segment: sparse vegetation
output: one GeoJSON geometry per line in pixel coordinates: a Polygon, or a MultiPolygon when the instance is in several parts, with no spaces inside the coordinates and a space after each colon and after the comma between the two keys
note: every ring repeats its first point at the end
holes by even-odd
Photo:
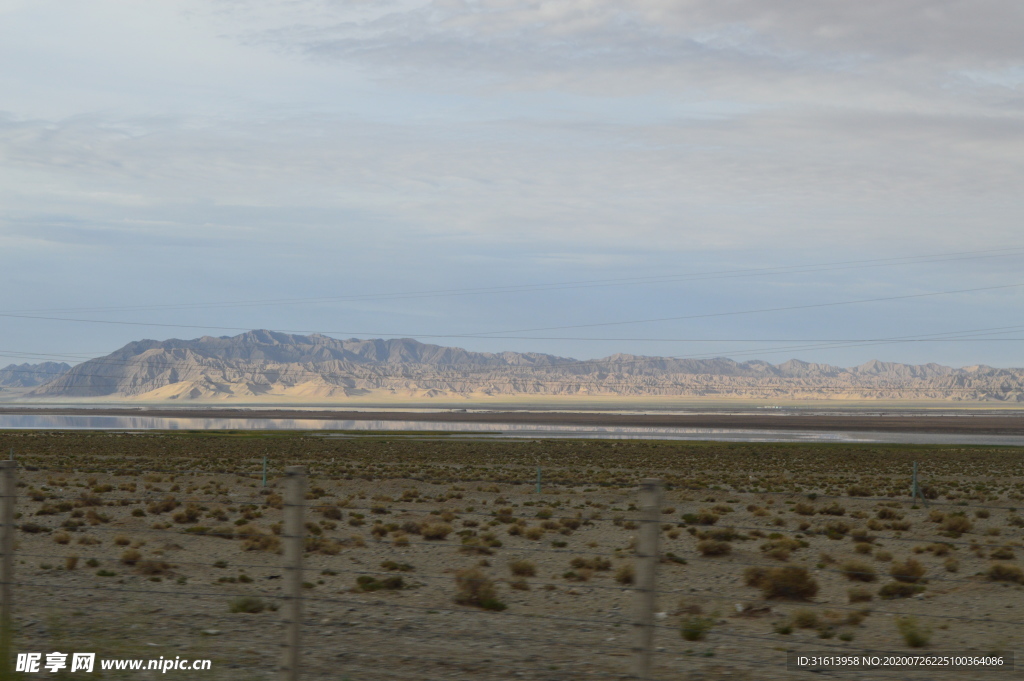
{"type": "Polygon", "coordinates": [[[810,576],[805,568],[791,565],[770,568],[752,567],[747,568],[744,575],[747,586],[754,586],[761,589],[765,598],[773,598],[799,600],[806,600],[816,595],[819,589],[818,583],[810,576]]]}
{"type": "Polygon", "coordinates": [[[907,645],[915,648],[927,646],[930,640],[932,630],[920,624],[916,618],[908,616],[906,617],[899,617],[895,619],[895,623],[899,632],[907,645]]]}
{"type": "MultiPolygon", "coordinates": [[[[329,438],[290,434],[94,434],[0,434],[0,441],[15,442],[23,464],[17,540],[31,557],[23,569],[53,582],[65,579],[131,590],[161,579],[170,599],[187,583],[219,595],[220,605],[246,589],[269,604],[280,588],[284,495],[274,471],[290,462],[310,464],[312,503],[305,516],[310,583],[316,594],[346,600],[413,604],[439,597],[451,601],[451,573],[465,565],[487,580],[495,602],[524,603],[523,614],[557,608],[568,617],[584,617],[580,604],[631,598],[638,475],[657,475],[668,483],[659,525],[663,546],[658,589],[699,588],[689,598],[710,610],[727,606],[728,630],[737,625],[842,640],[873,646],[894,633],[892,617],[870,619],[852,608],[870,607],[872,600],[923,595],[930,576],[936,597],[880,608],[942,615],[952,592],[994,614],[1024,586],[1019,567],[1024,487],[1015,482],[1021,454],[1005,448],[928,447],[926,477],[938,503],[929,508],[907,497],[907,469],[920,449],[874,444],[815,445],[578,441],[480,443],[435,437],[405,440],[389,436],[329,438]],[[258,468],[264,450],[271,452],[269,487],[261,488],[258,468]],[[812,598],[823,607],[808,608],[817,623],[789,610],[812,598]],[[545,490],[536,495],[531,476],[543,465],[545,490]],[[964,573],[952,584],[941,578],[958,569],[964,573]],[[146,465],[171,471],[143,476],[146,465]],[[700,600],[706,591],[727,601],[700,600]],[[401,578],[400,588],[388,588],[389,578],[401,578]],[[991,482],[1008,470],[1008,483],[991,482]],[[249,477],[224,471],[255,470],[249,477]],[[762,597],[796,603],[756,602],[762,597]],[[733,599],[747,609],[733,612],[733,599]],[[223,558],[228,568],[212,569],[223,558]]],[[[697,610],[668,611],[666,626],[678,626],[683,640],[712,640],[719,615],[697,610]]],[[[456,578],[455,595],[466,592],[464,605],[481,608],[489,587],[456,578]]],[[[344,624],[317,612],[327,633],[344,624]]],[[[975,634],[952,624],[957,637],[974,645],[975,634]]],[[[274,618],[240,615],[234,622],[272,622],[274,618]]],[[[991,637],[1012,636],[996,622],[991,637]]],[[[141,603],[144,597],[128,595],[125,602],[141,603]]]]}
{"type": "Polygon", "coordinates": [[[455,603],[474,606],[489,610],[501,611],[508,607],[499,600],[493,581],[477,568],[472,568],[456,572],[456,590],[455,603]]]}

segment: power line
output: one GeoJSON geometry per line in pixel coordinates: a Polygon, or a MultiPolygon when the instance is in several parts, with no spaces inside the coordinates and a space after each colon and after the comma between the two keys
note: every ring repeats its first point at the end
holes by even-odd
{"type": "Polygon", "coordinates": [[[514,333],[583,328],[588,328],[695,319],[808,309],[814,309],[877,302],[912,299],[984,291],[1017,288],[1024,287],[1024,283],[925,293],[831,302],[736,311],[711,313],[621,321],[582,324],[507,330],[492,332],[482,332],[464,337],[488,337],[492,334],[514,333]]]}
{"type": "MultiPolygon", "coordinates": [[[[312,332],[305,330],[273,329],[272,331],[289,334],[318,333],[322,334],[434,338],[518,339],[528,339],[521,336],[503,336],[497,334],[516,334],[543,331],[600,327],[733,316],[831,307],[932,297],[984,291],[1001,290],[1024,287],[1024,283],[1014,284],[872,298],[769,308],[632,320],[556,326],[459,334],[387,333],[359,331],[322,331],[312,332]]],[[[60,317],[23,314],[0,313],[0,317],[7,318],[130,326],[173,328],[206,329],[247,332],[252,328],[189,324],[177,324],[154,322],[140,322],[60,317]]]]}
{"type": "Polygon", "coordinates": [[[950,252],[926,255],[843,261],[761,268],[752,268],[642,277],[631,277],[502,286],[387,293],[376,293],[340,296],[287,298],[199,303],[183,303],[159,305],[28,309],[11,311],[16,313],[166,310],[259,306],[289,304],[421,298],[499,293],[514,293],[564,289],[679,282],[684,281],[826,271],[923,264],[1017,256],[1024,252],[1024,246],[962,252],[950,252]]]}

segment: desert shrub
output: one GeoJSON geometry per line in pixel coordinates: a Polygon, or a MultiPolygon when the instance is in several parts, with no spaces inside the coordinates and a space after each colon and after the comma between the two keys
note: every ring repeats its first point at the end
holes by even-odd
{"type": "Polygon", "coordinates": [[[833,521],[825,524],[825,534],[829,539],[840,540],[847,534],[848,534],[851,528],[847,523],[839,521],[833,521]]]}
{"type": "Polygon", "coordinates": [[[881,520],[900,520],[904,517],[903,514],[892,508],[881,508],[876,512],[876,517],[881,520]]]}
{"type": "Polygon", "coordinates": [[[52,529],[36,523],[24,523],[19,528],[21,531],[29,534],[46,533],[52,532],[52,529]]]}
{"type": "Polygon", "coordinates": [[[70,542],[71,538],[70,534],[66,532],[59,532],[53,535],[53,542],[64,545],[68,544],[70,542]]]}
{"type": "Polygon", "coordinates": [[[387,560],[380,563],[383,569],[395,571],[406,572],[414,571],[416,569],[413,565],[406,563],[398,563],[395,561],[387,560]]]}
{"type": "Polygon", "coordinates": [[[367,575],[363,575],[356,578],[356,589],[360,591],[365,591],[369,592],[381,590],[401,590],[406,586],[402,577],[395,575],[382,578],[378,578],[367,575]]]}
{"type": "Polygon", "coordinates": [[[749,537],[739,533],[732,527],[729,528],[713,528],[703,532],[699,532],[695,535],[700,539],[708,539],[722,541],[747,540],[749,537]]]}
{"type": "Polygon", "coordinates": [[[806,541],[788,537],[782,537],[775,533],[771,539],[760,546],[760,550],[770,554],[772,552],[778,550],[793,551],[810,546],[806,541]]]}
{"type": "Polygon", "coordinates": [[[608,559],[600,557],[587,558],[577,557],[570,560],[570,565],[575,569],[587,569],[597,571],[606,571],[611,569],[611,563],[608,559]]]}
{"type": "Polygon", "coordinates": [[[130,544],[131,540],[126,536],[122,535],[119,535],[114,538],[113,543],[118,546],[126,546],[130,544]]]}
{"type": "Polygon", "coordinates": [[[930,629],[922,625],[913,617],[909,616],[905,617],[898,617],[895,621],[897,627],[906,644],[911,647],[925,647],[929,642],[931,634],[930,629]]]}
{"type": "Polygon", "coordinates": [[[820,515],[821,514],[837,516],[841,516],[845,515],[846,511],[844,507],[835,502],[832,503],[832,504],[819,510],[820,515]]]}
{"type": "Polygon", "coordinates": [[[719,515],[708,509],[702,509],[694,516],[692,524],[707,525],[714,525],[719,519],[719,515]]]}
{"type": "Polygon", "coordinates": [[[867,602],[873,600],[873,593],[864,587],[855,587],[848,590],[848,598],[850,603],[867,602]]]}
{"type": "Polygon", "coordinates": [[[852,497],[865,497],[872,496],[872,490],[868,487],[864,485],[853,485],[847,489],[847,494],[852,497]]]}
{"type": "Polygon", "coordinates": [[[334,505],[329,505],[321,508],[320,511],[324,518],[337,521],[343,519],[343,513],[340,508],[334,505]]]}
{"type": "Polygon", "coordinates": [[[944,569],[949,572],[958,572],[959,568],[959,561],[952,557],[945,560],[943,564],[944,569]]]}
{"type": "MultiPolygon", "coordinates": [[[[56,515],[64,511],[59,507],[45,502],[34,514],[38,516],[49,515],[56,515]]],[[[68,504],[68,508],[65,510],[70,510],[70,504],[68,504]]]]}
{"type": "Polygon", "coordinates": [[[907,583],[916,583],[922,579],[926,573],[926,569],[920,562],[910,557],[907,561],[893,563],[890,570],[890,574],[896,581],[907,583]]]}
{"type": "Polygon", "coordinates": [[[817,613],[812,610],[804,608],[794,611],[791,617],[791,621],[794,626],[798,628],[802,628],[806,629],[819,627],[820,623],[817,613]]]}
{"type": "Polygon", "coordinates": [[[280,538],[272,534],[268,534],[258,527],[251,525],[246,525],[239,528],[236,532],[237,536],[243,540],[242,545],[242,550],[249,551],[261,551],[276,552],[280,550],[280,538]]]}
{"type": "Polygon", "coordinates": [[[304,548],[306,553],[317,553],[323,555],[337,555],[343,547],[342,543],[336,539],[322,536],[316,536],[312,537],[306,537],[304,541],[304,548]]]}
{"type": "Polygon", "coordinates": [[[1000,560],[1011,560],[1015,558],[1015,555],[1012,549],[1008,546],[1003,546],[992,550],[989,555],[989,558],[1000,560]]]}
{"type": "Polygon", "coordinates": [[[576,570],[571,570],[563,573],[562,577],[567,580],[572,581],[580,581],[585,582],[591,579],[594,571],[588,568],[581,568],[576,570]]]}
{"type": "Polygon", "coordinates": [[[154,501],[147,505],[146,511],[151,514],[160,514],[168,512],[177,508],[179,504],[173,496],[169,496],[160,501],[154,501]]]}
{"type": "Polygon", "coordinates": [[[793,506],[793,511],[798,514],[807,516],[814,515],[816,512],[815,506],[801,502],[793,506]]]}
{"type": "Polygon", "coordinates": [[[856,553],[865,555],[872,553],[873,546],[869,543],[863,542],[859,542],[854,545],[854,549],[856,553]]]}
{"type": "Polygon", "coordinates": [[[989,580],[998,581],[1005,581],[1014,582],[1019,584],[1024,583],[1024,573],[1019,567],[1002,563],[997,563],[990,566],[986,574],[989,580]]]}
{"type": "Polygon", "coordinates": [[[684,640],[691,641],[703,640],[714,625],[715,622],[713,618],[709,618],[697,616],[691,616],[681,620],[681,635],[684,640]]]}
{"type": "Polygon", "coordinates": [[[728,542],[713,540],[703,540],[697,543],[697,548],[700,553],[705,556],[713,556],[726,555],[731,552],[731,546],[728,542]]]}
{"type": "Polygon", "coordinates": [[[878,593],[881,598],[888,600],[899,598],[908,598],[921,592],[924,588],[918,585],[894,581],[887,584],[880,588],[878,593]]]}
{"type": "Polygon", "coordinates": [[[865,563],[858,561],[846,561],[841,565],[840,570],[849,580],[853,581],[872,582],[876,580],[876,573],[874,569],[865,563]]]}
{"type": "Polygon", "coordinates": [[[247,613],[254,614],[262,612],[268,608],[267,604],[258,597],[250,596],[241,596],[230,601],[228,605],[230,613],[247,613]]]}
{"type": "Polygon", "coordinates": [[[539,526],[534,526],[526,529],[522,534],[525,538],[536,541],[543,538],[545,532],[543,528],[539,526]]]}
{"type": "Polygon", "coordinates": [[[422,526],[421,533],[425,540],[444,540],[452,531],[452,527],[445,523],[429,523],[422,526]]]}
{"type": "Polygon", "coordinates": [[[759,566],[752,566],[745,569],[743,573],[744,582],[747,586],[758,587],[767,574],[767,568],[759,566]]]}
{"type": "Polygon", "coordinates": [[[876,537],[870,535],[867,529],[859,528],[854,530],[850,533],[851,537],[857,542],[870,544],[874,542],[876,537]]]}
{"type": "Polygon", "coordinates": [[[120,560],[122,564],[133,566],[142,558],[142,553],[135,549],[128,549],[122,553],[120,560]]]}
{"type": "Polygon", "coordinates": [[[891,552],[883,550],[876,550],[874,553],[874,558],[879,561],[883,562],[887,562],[891,561],[893,557],[891,552]]]}
{"type": "Polygon", "coordinates": [[[154,576],[166,574],[171,570],[171,565],[166,562],[158,560],[144,560],[138,562],[136,566],[136,571],[140,574],[146,576],[154,576]]]}
{"type": "Polygon", "coordinates": [[[942,522],[942,528],[945,535],[955,538],[958,537],[964,533],[969,532],[973,527],[971,522],[966,516],[960,515],[947,515],[942,522]]]}
{"type": "Polygon", "coordinates": [[[103,501],[101,497],[95,494],[83,492],[76,503],[77,506],[84,507],[94,507],[103,505],[103,501]]]}
{"type": "Polygon", "coordinates": [[[197,522],[200,518],[202,514],[201,508],[193,504],[190,504],[185,508],[173,514],[172,519],[175,523],[182,524],[188,524],[197,522]]]}
{"type": "Polygon", "coordinates": [[[72,570],[76,569],[79,558],[77,555],[70,555],[65,557],[65,570],[72,570]]]}
{"type": "Polygon", "coordinates": [[[477,537],[463,537],[462,544],[459,548],[460,553],[468,555],[492,555],[494,551],[477,537]]]}
{"type": "Polygon", "coordinates": [[[975,513],[976,517],[982,519],[986,519],[990,517],[990,511],[986,509],[978,509],[975,513]]]}
{"type": "Polygon", "coordinates": [[[498,599],[497,592],[493,583],[478,567],[457,571],[455,578],[456,588],[455,602],[459,604],[476,606],[488,610],[502,611],[508,607],[498,599]]]}
{"type": "Polygon", "coordinates": [[[96,525],[108,523],[110,522],[110,517],[93,509],[89,509],[85,514],[85,518],[90,525],[96,525]]]}
{"type": "Polygon", "coordinates": [[[635,571],[632,564],[622,564],[616,571],[614,577],[617,582],[626,585],[633,584],[635,580],[635,571]]]}
{"type": "Polygon", "coordinates": [[[787,566],[768,568],[752,567],[745,570],[745,581],[750,586],[755,586],[761,589],[765,598],[776,598],[798,600],[805,600],[811,598],[817,593],[819,588],[817,583],[808,573],[806,569],[798,566],[788,565],[787,566]]]}

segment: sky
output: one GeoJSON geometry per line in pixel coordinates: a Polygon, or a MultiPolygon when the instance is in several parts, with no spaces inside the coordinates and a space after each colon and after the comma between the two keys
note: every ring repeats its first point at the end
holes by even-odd
{"type": "Polygon", "coordinates": [[[192,338],[258,328],[349,337],[407,337],[482,351],[535,351],[580,358],[628,354],[826,362],[850,367],[868,360],[1024,367],[1024,5],[1013,0],[842,2],[783,0],[550,0],[352,0],[0,0],[0,364],[94,357],[141,338],[192,338]]]}

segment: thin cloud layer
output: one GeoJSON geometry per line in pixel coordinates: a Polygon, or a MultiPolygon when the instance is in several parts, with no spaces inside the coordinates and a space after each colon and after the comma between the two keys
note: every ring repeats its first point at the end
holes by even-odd
{"type": "MultiPolygon", "coordinates": [[[[0,88],[0,241],[10,274],[33,301],[23,306],[8,286],[3,308],[64,307],[60,292],[102,299],[128,295],[177,303],[176,295],[201,296],[213,284],[244,300],[247,287],[273,285],[257,273],[273,272],[299,295],[322,286],[382,290],[579,279],[694,266],[705,268],[964,250],[1020,244],[1024,171],[1024,7],[1014,2],[827,2],[558,0],[549,2],[258,0],[73,4],[40,0],[0,4],[0,88]],[[173,290],[133,278],[148,271],[158,279],[193,282],[173,290]],[[87,261],[96,262],[86,285],[66,279],[87,261]]],[[[610,294],[518,302],[424,305],[353,310],[362,328],[412,328],[401,320],[434,319],[430,332],[482,328],[479,319],[530,318],[511,326],[545,326],[571,308],[580,320],[630,318],[634,308],[703,304],[743,309],[754,295],[780,296],[783,302],[866,287],[874,294],[1000,283],[1016,269],[998,265],[986,270],[894,271],[877,280],[831,275],[754,291],[647,289],[643,301],[610,294]]],[[[866,315],[846,335],[874,323],[894,334],[909,316],[866,315]]],[[[239,325],[317,328],[297,320],[244,318],[239,325]]],[[[523,347],[585,357],[593,354],[583,346],[523,347]]],[[[952,306],[947,317],[976,314],[965,299],[952,306]]],[[[648,347],[602,347],[602,351],[651,351],[648,347]]],[[[818,321],[809,317],[792,322],[805,329],[818,321]]]]}

